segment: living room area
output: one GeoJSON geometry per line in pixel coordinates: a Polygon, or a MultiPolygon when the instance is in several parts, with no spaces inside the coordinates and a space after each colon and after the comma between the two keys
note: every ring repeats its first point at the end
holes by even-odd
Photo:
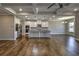
{"type": "Polygon", "coordinates": [[[79,28],[78,26],[79,22],[78,18],[79,20],[79,14],[78,12],[79,8],[79,4],[67,3],[0,3],[0,34],[0,55],[3,56],[75,56],[79,55],[79,51],[78,53],[79,47],[79,28]]]}

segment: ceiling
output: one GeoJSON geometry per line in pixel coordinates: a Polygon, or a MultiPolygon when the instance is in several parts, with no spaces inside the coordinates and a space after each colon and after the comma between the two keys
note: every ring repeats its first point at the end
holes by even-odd
{"type": "Polygon", "coordinates": [[[12,15],[16,15],[17,17],[20,17],[21,19],[34,19],[35,20],[35,19],[49,19],[49,18],[53,18],[54,19],[56,17],[57,18],[60,17],[60,16],[63,17],[63,16],[72,16],[75,15],[75,12],[74,9],[76,8],[76,9],[78,9],[77,11],[79,10],[79,4],[76,3],[70,3],[67,5],[65,3],[63,3],[63,8],[59,8],[60,7],[59,4],[57,3],[55,5],[51,6],[51,8],[48,8],[52,3],[2,3],[0,4],[1,7],[0,7],[0,15],[4,14],[3,15],[6,15],[6,14],[12,14],[8,12],[9,10],[8,10],[5,12],[6,8],[10,8],[12,11],[16,13],[13,13],[12,15]],[[19,9],[22,9],[21,11],[19,9]],[[2,11],[1,9],[3,9],[2,11]],[[27,17],[25,17],[26,15],[27,17]],[[59,8],[59,9],[58,8],[59,8]],[[58,9],[58,10],[57,9],[58,9]]]}

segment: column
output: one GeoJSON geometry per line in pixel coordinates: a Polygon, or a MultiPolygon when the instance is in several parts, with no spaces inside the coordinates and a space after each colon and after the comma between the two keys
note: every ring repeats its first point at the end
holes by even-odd
{"type": "Polygon", "coordinates": [[[25,36],[25,21],[23,20],[21,21],[22,27],[22,36],[25,36]]]}

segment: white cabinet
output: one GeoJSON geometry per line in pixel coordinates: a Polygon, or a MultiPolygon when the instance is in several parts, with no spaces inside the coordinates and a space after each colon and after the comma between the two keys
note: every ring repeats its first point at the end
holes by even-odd
{"type": "Polygon", "coordinates": [[[28,21],[25,23],[25,25],[29,25],[31,27],[37,27],[38,24],[41,24],[43,28],[44,27],[48,27],[48,21],[28,21]]]}
{"type": "Polygon", "coordinates": [[[30,27],[37,27],[37,23],[33,21],[33,22],[30,23],[30,27]]]}
{"type": "Polygon", "coordinates": [[[25,25],[29,25],[31,27],[37,27],[37,23],[34,21],[27,21],[25,24],[25,25]]]}
{"type": "Polygon", "coordinates": [[[44,22],[42,22],[42,27],[48,27],[48,22],[46,21],[44,22]]]}

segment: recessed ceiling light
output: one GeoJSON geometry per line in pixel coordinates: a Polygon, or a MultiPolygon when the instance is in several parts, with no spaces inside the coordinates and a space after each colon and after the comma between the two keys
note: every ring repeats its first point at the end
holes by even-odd
{"type": "Polygon", "coordinates": [[[19,11],[22,11],[24,9],[20,8],[19,11]]]}
{"type": "Polygon", "coordinates": [[[26,16],[25,16],[26,18],[28,17],[26,16]]]}
{"type": "Polygon", "coordinates": [[[60,23],[66,23],[64,21],[60,23]]]}
{"type": "Polygon", "coordinates": [[[55,15],[51,16],[54,17],[55,17],[55,15]]]}
{"type": "Polygon", "coordinates": [[[79,9],[75,8],[74,11],[77,11],[79,9]]]}

